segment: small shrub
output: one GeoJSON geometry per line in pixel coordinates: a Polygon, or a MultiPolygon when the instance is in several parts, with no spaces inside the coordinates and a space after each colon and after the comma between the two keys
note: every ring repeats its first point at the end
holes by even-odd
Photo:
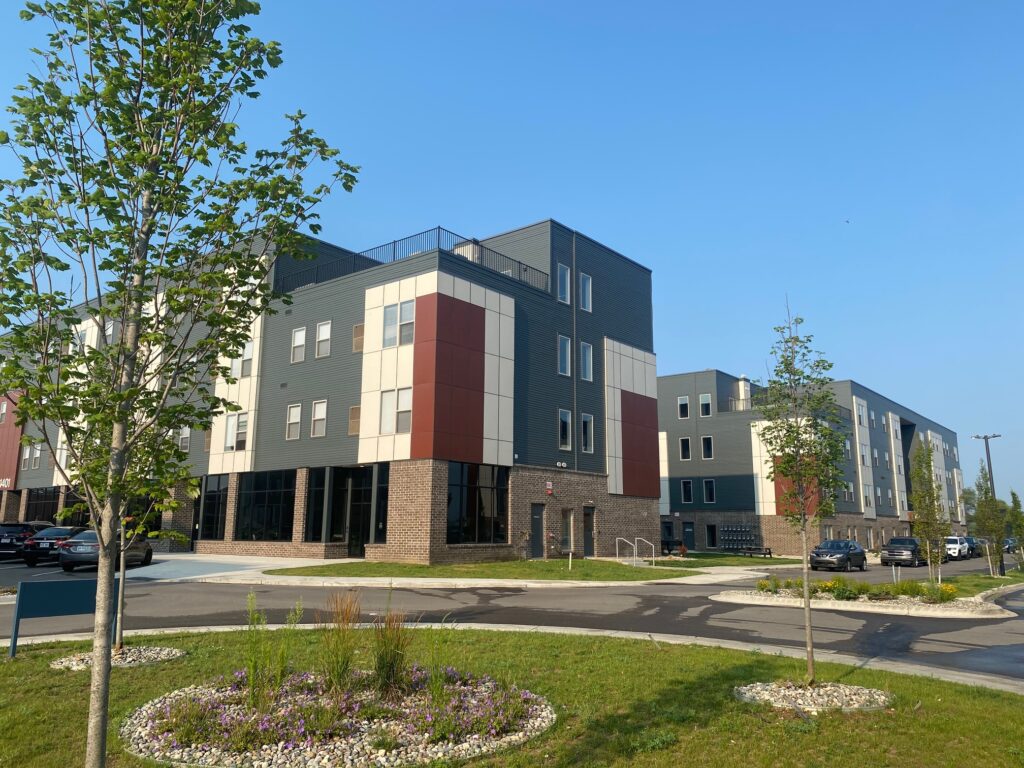
{"type": "Polygon", "coordinates": [[[342,595],[335,593],[328,598],[328,617],[326,622],[320,621],[323,636],[318,651],[318,663],[319,669],[330,690],[337,694],[348,690],[352,682],[354,659],[357,643],[355,630],[360,618],[360,603],[357,593],[349,592],[342,595]]]}
{"type": "Polygon", "coordinates": [[[389,610],[383,617],[378,617],[373,626],[373,662],[372,679],[374,687],[383,695],[390,695],[404,688],[408,681],[408,667],[407,650],[411,640],[410,632],[405,626],[405,616],[401,613],[389,610]]]}
{"type": "Polygon", "coordinates": [[[767,579],[761,579],[757,581],[756,586],[757,591],[764,592],[771,592],[771,582],[767,579]]]}
{"type": "Polygon", "coordinates": [[[940,585],[927,585],[921,599],[925,602],[930,603],[946,603],[956,598],[957,590],[955,586],[950,584],[944,584],[940,585]]]}

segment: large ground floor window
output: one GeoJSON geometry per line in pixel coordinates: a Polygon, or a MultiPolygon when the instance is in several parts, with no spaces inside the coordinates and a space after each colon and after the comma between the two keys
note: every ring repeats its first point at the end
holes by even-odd
{"type": "Polygon", "coordinates": [[[245,473],[240,475],[236,518],[235,539],[243,541],[290,541],[292,537],[295,497],[296,470],[280,470],[274,471],[245,473]]]}
{"type": "Polygon", "coordinates": [[[365,543],[384,543],[386,538],[389,468],[387,462],[374,465],[353,467],[332,467],[310,468],[308,479],[305,540],[310,542],[342,544],[347,543],[349,556],[363,557],[365,543]]]}
{"type": "Polygon", "coordinates": [[[225,527],[228,492],[228,474],[206,476],[201,501],[199,539],[208,540],[223,540],[225,536],[225,527]]]}
{"type": "Polygon", "coordinates": [[[26,504],[26,521],[44,521],[57,524],[57,513],[59,508],[61,487],[48,487],[27,489],[28,498],[26,504]]]}
{"type": "Polygon", "coordinates": [[[505,467],[449,462],[447,521],[447,544],[493,543],[508,543],[508,503],[509,469],[505,467]]]}

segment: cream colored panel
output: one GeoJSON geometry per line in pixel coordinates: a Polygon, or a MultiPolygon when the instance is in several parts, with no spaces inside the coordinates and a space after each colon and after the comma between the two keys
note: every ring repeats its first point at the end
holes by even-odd
{"type": "Polygon", "coordinates": [[[502,315],[514,318],[515,316],[515,302],[513,298],[502,294],[500,297],[500,311],[502,315]]]}
{"type": "Polygon", "coordinates": [[[394,436],[394,451],[392,456],[392,460],[409,460],[411,452],[411,435],[407,433],[403,434],[398,434],[394,436]]]}
{"type": "Polygon", "coordinates": [[[364,343],[363,350],[364,354],[381,350],[383,337],[383,307],[369,308],[364,314],[364,343]]]}
{"type": "Polygon", "coordinates": [[[499,403],[498,436],[500,440],[507,441],[512,441],[514,438],[514,401],[512,397],[499,396],[499,403]]]}
{"type": "Polygon", "coordinates": [[[769,478],[770,462],[764,445],[760,437],[759,430],[761,422],[751,422],[752,469],[754,477],[755,499],[755,513],[759,515],[776,515],[775,485],[769,478]]]}
{"type": "Polygon", "coordinates": [[[500,393],[499,386],[499,379],[500,359],[497,355],[491,354],[485,354],[484,362],[485,366],[484,393],[491,393],[496,395],[500,393]]]}
{"type": "Polygon", "coordinates": [[[361,437],[359,441],[358,462],[364,464],[377,462],[378,458],[378,438],[374,437],[370,438],[363,438],[361,437]]]}
{"type": "Polygon", "coordinates": [[[438,279],[438,271],[423,274],[416,277],[416,298],[437,293],[438,279]]]}
{"type": "Polygon", "coordinates": [[[394,460],[395,440],[395,435],[385,435],[378,438],[377,460],[382,462],[394,460]]]}
{"type": "Polygon", "coordinates": [[[471,302],[471,285],[468,281],[458,277],[454,277],[454,297],[459,300],[467,302],[471,302]]]}
{"type": "Polygon", "coordinates": [[[438,293],[452,297],[454,297],[454,277],[448,274],[441,272],[438,273],[437,287],[438,293]]]}
{"type": "Polygon", "coordinates": [[[399,286],[399,300],[404,302],[416,299],[416,291],[417,277],[409,277],[400,281],[399,286]]]}
{"type": "Polygon", "coordinates": [[[364,353],[362,357],[362,375],[361,392],[366,393],[380,390],[380,376],[381,358],[382,352],[364,353]]]}
{"type": "Polygon", "coordinates": [[[383,304],[386,306],[399,303],[400,299],[400,284],[397,282],[392,282],[384,285],[383,304]]]}
{"type": "Polygon", "coordinates": [[[495,394],[485,393],[484,398],[483,423],[483,435],[485,439],[492,439],[496,441],[499,437],[499,396],[495,394]]]}
{"type": "Polygon", "coordinates": [[[628,358],[620,357],[617,362],[617,367],[619,370],[619,388],[628,392],[632,392],[634,388],[633,376],[634,372],[632,361],[628,358]]]}
{"type": "Polygon", "coordinates": [[[511,360],[515,359],[515,339],[514,318],[504,315],[500,317],[499,345],[501,357],[511,360]]]}
{"type": "Polygon", "coordinates": [[[376,437],[379,431],[380,417],[380,391],[362,392],[361,399],[360,426],[360,438],[376,437]]]}
{"type": "Polygon", "coordinates": [[[368,310],[372,308],[382,307],[384,302],[384,291],[383,286],[376,286],[368,289],[365,292],[365,310],[368,310]]]}
{"type": "Polygon", "coordinates": [[[397,365],[396,386],[399,388],[411,387],[413,384],[414,360],[414,344],[407,344],[397,348],[397,365]]]}
{"type": "Polygon", "coordinates": [[[500,313],[501,305],[501,298],[499,293],[490,289],[486,289],[485,307],[489,312],[492,311],[496,313],[500,313]]]}
{"type": "Polygon", "coordinates": [[[659,432],[659,471],[661,477],[669,477],[669,463],[667,443],[667,432],[659,432]]]}
{"type": "Polygon", "coordinates": [[[645,363],[646,377],[646,396],[657,400],[657,382],[656,365],[653,363],[645,363]]]}
{"type": "Polygon", "coordinates": [[[500,354],[500,314],[491,310],[487,310],[485,317],[485,352],[496,355],[500,354]]]}
{"type": "Polygon", "coordinates": [[[498,455],[497,464],[501,466],[512,466],[514,460],[513,443],[510,441],[499,441],[498,446],[498,455]]]}
{"type": "Polygon", "coordinates": [[[471,284],[471,293],[470,300],[472,304],[482,307],[486,307],[486,290],[485,288],[474,283],[475,284],[471,284]]]}
{"type": "Polygon", "coordinates": [[[395,389],[397,385],[398,348],[394,347],[382,350],[381,355],[381,363],[380,390],[388,390],[395,389]]]}
{"type": "Polygon", "coordinates": [[[503,396],[510,397],[514,397],[514,362],[505,358],[501,358],[499,362],[499,393],[503,396]]]}
{"type": "Polygon", "coordinates": [[[483,443],[483,463],[490,465],[498,465],[498,441],[495,439],[484,438],[483,443]]]}
{"type": "Polygon", "coordinates": [[[633,387],[630,391],[635,394],[646,395],[646,367],[643,361],[634,358],[632,366],[633,368],[633,387]]]}

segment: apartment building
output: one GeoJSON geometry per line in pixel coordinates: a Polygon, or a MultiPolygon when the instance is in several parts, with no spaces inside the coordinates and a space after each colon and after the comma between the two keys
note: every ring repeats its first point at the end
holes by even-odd
{"type": "MultiPolygon", "coordinates": [[[[468,239],[438,228],[358,253],[312,240],[310,259],[278,258],[271,275],[276,289],[290,292],[293,303],[256,320],[241,359],[230,361],[235,382],[218,381],[217,391],[242,409],[217,418],[207,434],[181,429],[175,436],[201,480],[201,494],[186,514],[165,515],[161,525],[187,533],[196,552],[341,557],[424,563],[614,553],[616,537],[654,541],[658,535],[657,404],[650,270],[572,229],[550,220],[485,239],[468,239]]],[[[0,511],[5,519],[50,519],[68,502],[69,493],[42,447],[19,448],[20,432],[9,417],[0,423],[0,511]]]]}
{"type": "MultiPolygon", "coordinates": [[[[681,542],[689,549],[708,550],[764,545],[779,553],[799,553],[799,536],[776,505],[777,484],[768,478],[769,457],[758,434],[759,414],[754,406],[759,387],[744,376],[734,376],[715,369],[658,377],[662,539],[681,542]]],[[[912,528],[912,510],[909,503],[911,458],[925,441],[933,446],[933,473],[944,492],[941,502],[956,531],[966,531],[965,511],[960,500],[963,484],[956,433],[856,382],[848,380],[832,382],[845,436],[844,485],[836,501],[836,514],[822,524],[821,538],[852,538],[869,548],[877,547],[893,536],[909,534],[912,528]]]]}

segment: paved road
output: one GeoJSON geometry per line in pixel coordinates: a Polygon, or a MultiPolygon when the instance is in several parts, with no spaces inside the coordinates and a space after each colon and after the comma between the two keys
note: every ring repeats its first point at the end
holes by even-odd
{"type": "MultiPolygon", "coordinates": [[[[802,646],[802,615],[799,609],[714,603],[708,596],[726,587],[655,584],[607,588],[485,589],[361,590],[363,610],[368,615],[385,611],[388,604],[419,620],[578,627],[676,634],[798,647],[802,646]]],[[[1017,615],[1012,619],[989,621],[917,618],[816,610],[814,614],[818,647],[846,653],[1024,679],[1024,593],[1019,592],[1000,602],[1017,615]]],[[[150,582],[133,579],[128,588],[126,628],[135,629],[186,626],[236,625],[244,621],[245,597],[251,587],[235,584],[150,582]]],[[[261,586],[253,588],[271,623],[282,623],[289,608],[301,596],[308,621],[324,608],[331,588],[261,586]]],[[[24,635],[90,631],[91,616],[35,620],[22,623],[24,635]]],[[[12,605],[0,605],[0,636],[8,636],[12,605]]]]}

